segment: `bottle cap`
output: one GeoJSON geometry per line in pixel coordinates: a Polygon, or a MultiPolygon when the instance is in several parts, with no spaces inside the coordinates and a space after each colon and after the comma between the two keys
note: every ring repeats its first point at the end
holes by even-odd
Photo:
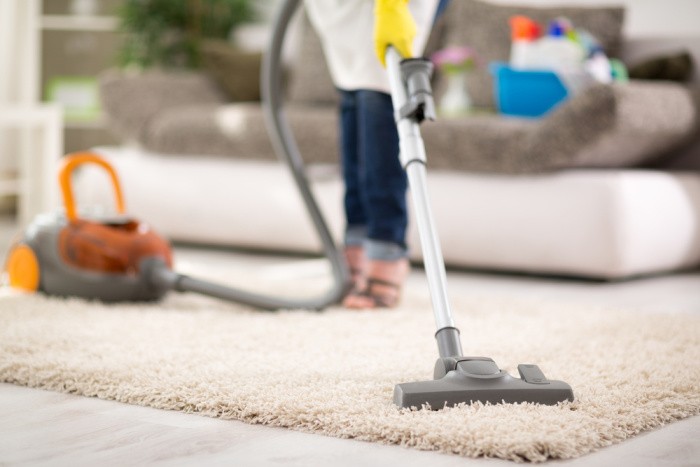
{"type": "Polygon", "coordinates": [[[519,16],[512,16],[509,21],[511,28],[511,34],[512,40],[529,40],[531,41],[537,39],[541,34],[541,28],[538,23],[525,16],[519,16]]]}
{"type": "Polygon", "coordinates": [[[549,28],[548,35],[554,37],[564,37],[566,30],[566,26],[559,21],[554,21],[550,22],[549,28]]]}

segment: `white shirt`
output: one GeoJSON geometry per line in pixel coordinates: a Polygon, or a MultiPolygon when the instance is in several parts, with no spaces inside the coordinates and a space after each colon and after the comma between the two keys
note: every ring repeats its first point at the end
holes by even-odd
{"type": "MultiPolygon", "coordinates": [[[[320,37],[331,76],[336,86],[344,90],[369,89],[389,93],[390,89],[386,73],[375,54],[373,35],[374,19],[374,0],[304,0],[306,10],[310,20],[320,37]]],[[[417,26],[417,31],[413,51],[419,57],[424,50],[433,22],[439,0],[410,0],[409,7],[417,26]]]]}

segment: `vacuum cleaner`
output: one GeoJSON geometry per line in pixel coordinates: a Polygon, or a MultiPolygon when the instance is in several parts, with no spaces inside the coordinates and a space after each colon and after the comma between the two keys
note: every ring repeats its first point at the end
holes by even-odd
{"type": "MultiPolygon", "coordinates": [[[[22,239],[11,248],[5,267],[12,286],[57,295],[67,295],[111,301],[130,300],[157,300],[170,290],[195,292],[250,305],[262,309],[321,309],[338,301],[347,292],[350,282],[347,267],[333,241],[306,179],[303,162],[282,109],[280,56],[286,31],[300,0],[286,0],[278,12],[270,46],[263,62],[262,87],[265,114],[273,144],[281,160],[289,167],[322,243],[326,257],[330,260],[334,281],[328,292],[311,300],[288,300],[265,296],[188,277],[172,270],[172,253],[167,242],[143,223],[124,215],[124,203],[116,173],[106,161],[91,153],[80,153],[64,158],[59,176],[66,213],[40,215],[26,230],[22,239]],[[74,168],[87,163],[98,164],[109,173],[115,193],[118,216],[106,219],[84,219],[77,216],[70,180],[74,168]]],[[[573,400],[572,388],[565,382],[547,379],[535,364],[520,364],[518,379],[499,368],[491,358],[463,356],[459,330],[455,327],[447,296],[445,267],[429,204],[426,183],[426,153],[420,130],[422,121],[436,119],[430,80],[433,65],[426,59],[402,59],[396,50],[389,46],[386,57],[387,67],[399,135],[401,162],[408,176],[437,328],[436,336],[439,358],[434,366],[434,380],[397,384],[394,390],[394,402],[397,406],[438,409],[464,403],[530,403],[553,404],[573,400]]]]}
{"type": "Polygon", "coordinates": [[[265,310],[294,309],[322,309],[340,299],[345,292],[349,280],[346,266],[328,232],[322,217],[317,217],[332,266],[335,280],[329,292],[322,296],[304,300],[291,300],[258,294],[197,279],[175,272],[172,268],[172,252],[169,242],[158,234],[145,223],[125,214],[125,204],[117,173],[107,161],[95,153],[85,152],[66,155],[60,162],[59,183],[64,203],[64,211],[39,215],[25,230],[20,240],[12,245],[6,259],[5,270],[11,286],[29,291],[37,291],[51,295],[79,297],[107,302],[126,301],[151,301],[161,299],[168,291],[193,292],[241,303],[265,310]],[[86,164],[94,164],[104,169],[109,175],[113,188],[117,214],[99,218],[86,218],[78,215],[72,187],[72,176],[76,169],[86,164]]]}
{"type": "Polygon", "coordinates": [[[146,224],[125,214],[124,202],[117,174],[108,162],[96,154],[87,152],[68,155],[62,158],[59,177],[65,212],[38,215],[11,248],[5,261],[5,273],[11,287],[61,296],[72,296],[109,302],[155,300],[162,298],[168,291],[193,292],[248,305],[262,310],[297,309],[321,310],[340,301],[351,288],[350,275],[345,261],[336,245],[310,188],[303,161],[283,110],[281,88],[281,54],[283,37],[292,11],[297,7],[295,2],[282,9],[282,21],[278,21],[272,42],[264,58],[261,79],[265,119],[272,143],[280,160],[289,168],[331,267],[332,281],[328,289],[318,296],[301,299],[289,299],[256,293],[193,278],[172,270],[172,253],[169,244],[146,224]],[[84,164],[95,164],[108,171],[114,190],[118,215],[105,218],[82,218],[77,213],[71,182],[73,171],[84,164]]]}
{"type": "Polygon", "coordinates": [[[437,341],[439,356],[434,368],[433,380],[398,384],[394,390],[394,403],[402,407],[429,407],[435,409],[478,401],[484,403],[513,403],[530,402],[552,405],[565,401],[573,401],[573,391],[566,382],[547,379],[539,367],[533,364],[519,364],[518,369],[520,378],[515,378],[499,368],[493,359],[487,357],[463,356],[459,330],[455,327],[447,295],[446,276],[442,253],[431,212],[426,184],[426,153],[419,126],[424,120],[435,120],[435,110],[430,81],[433,69],[432,63],[428,60],[419,58],[402,60],[395,48],[389,47],[386,58],[392,97],[399,135],[401,163],[407,174],[421,243],[437,329],[435,336],[437,341]]]}

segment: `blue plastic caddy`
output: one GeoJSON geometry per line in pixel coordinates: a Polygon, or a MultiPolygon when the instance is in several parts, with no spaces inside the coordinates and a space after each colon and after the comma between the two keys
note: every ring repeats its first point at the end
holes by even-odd
{"type": "Polygon", "coordinates": [[[502,114],[523,117],[540,117],[544,115],[569,96],[569,92],[557,74],[552,71],[544,70],[521,70],[515,69],[504,63],[495,62],[490,65],[490,70],[494,78],[494,90],[496,102],[499,110],[502,114]]]}

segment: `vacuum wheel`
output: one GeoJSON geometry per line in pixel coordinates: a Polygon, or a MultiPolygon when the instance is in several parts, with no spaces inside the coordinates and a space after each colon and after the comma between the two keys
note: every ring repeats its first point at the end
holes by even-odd
{"type": "Polygon", "coordinates": [[[5,268],[9,278],[9,286],[27,291],[37,291],[39,287],[40,271],[38,259],[32,249],[28,246],[24,244],[19,244],[14,246],[8,254],[5,268]]]}

